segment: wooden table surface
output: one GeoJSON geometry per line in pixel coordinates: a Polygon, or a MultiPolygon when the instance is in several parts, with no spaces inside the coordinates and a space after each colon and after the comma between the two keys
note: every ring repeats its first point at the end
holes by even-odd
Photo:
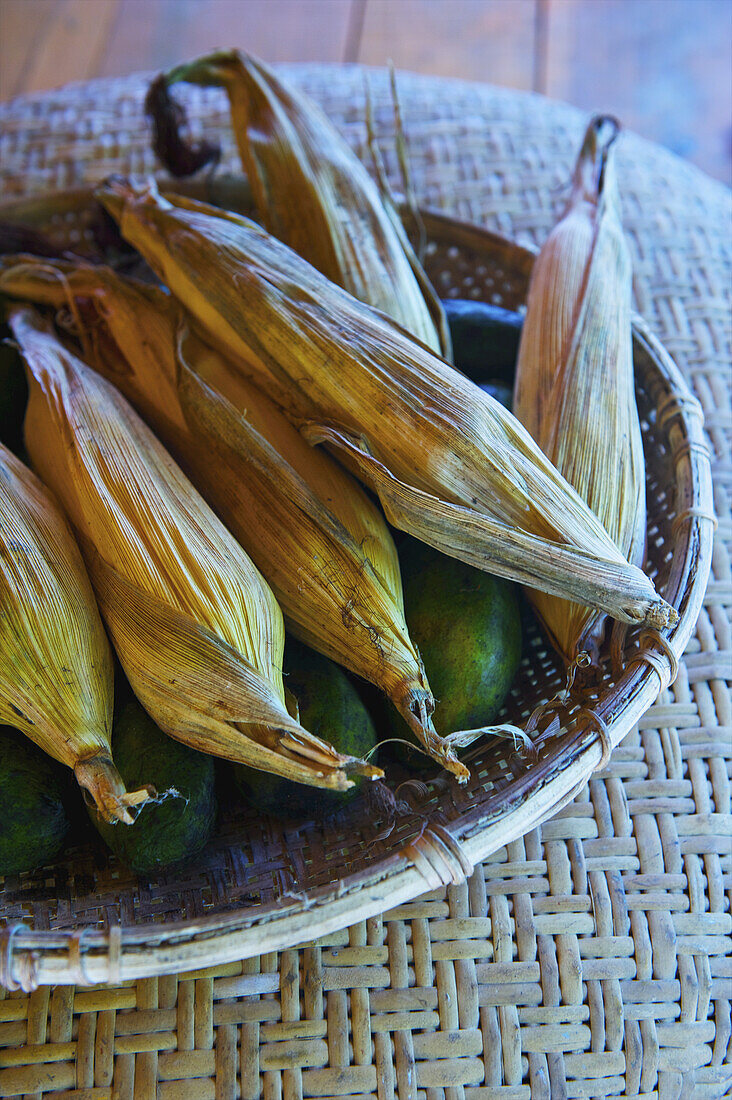
{"type": "Polygon", "coordinates": [[[539,92],[589,110],[612,111],[630,129],[664,145],[724,182],[732,182],[730,149],[732,108],[732,0],[0,0],[0,99],[59,86],[70,81],[162,68],[219,45],[239,46],[270,61],[353,62],[382,65],[391,59],[398,68],[481,81],[539,92]]]}

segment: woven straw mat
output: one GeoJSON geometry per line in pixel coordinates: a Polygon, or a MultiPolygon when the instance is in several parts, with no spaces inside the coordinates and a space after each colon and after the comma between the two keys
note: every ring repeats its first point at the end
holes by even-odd
{"type": "MultiPolygon", "coordinates": [[[[521,1100],[570,1097],[714,1098],[730,1095],[732,854],[729,767],[732,748],[730,605],[730,427],[729,376],[730,204],[728,191],[664,151],[628,134],[619,141],[618,158],[626,228],[633,249],[635,305],[675,358],[703,406],[713,454],[718,525],[711,579],[699,624],[675,681],[614,753],[611,762],[554,819],[496,853],[462,886],[445,889],[307,946],[205,971],[92,990],[68,987],[7,994],[0,1003],[0,1096],[57,1094],[70,1100],[252,1098],[361,1096],[405,1100],[521,1100]]],[[[526,94],[405,74],[398,80],[419,202],[537,245],[545,238],[560,208],[585,121],[579,111],[526,94]]],[[[137,77],[72,87],[0,106],[0,173],[4,198],[72,186],[118,171],[139,173],[153,168],[141,106],[146,81],[137,77]]],[[[296,66],[288,74],[320,102],[361,154],[365,145],[362,69],[296,66]]],[[[392,112],[384,72],[371,73],[380,143],[396,183],[392,112]]],[[[193,132],[226,130],[225,102],[218,92],[190,91],[193,132]]],[[[229,137],[224,161],[236,164],[229,137]]]]}

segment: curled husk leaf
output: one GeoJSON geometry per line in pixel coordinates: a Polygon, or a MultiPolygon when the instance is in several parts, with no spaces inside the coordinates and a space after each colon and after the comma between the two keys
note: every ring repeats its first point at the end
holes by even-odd
{"type": "Polygon", "coordinates": [[[151,183],[141,188],[116,180],[96,192],[120,225],[122,233],[135,246],[235,368],[264,387],[311,443],[324,442],[378,494],[389,521],[438,549],[485,570],[603,610],[620,620],[661,626],[677,620],[676,612],[657,595],[651,581],[636,567],[629,564],[590,509],[542,453],[524,427],[497,402],[387,320],[333,284],[285,246],[245,218],[180,198],[163,199],[151,183]]]}
{"type": "MultiPolygon", "coordinates": [[[[155,80],[148,96],[148,107],[158,126],[157,152],[164,151],[161,139],[171,126],[171,111],[153,108],[161,103],[163,90],[180,81],[224,87],[230,100],[233,128],[242,164],[250,183],[258,214],[268,231],[295,250],[326,276],[364,302],[385,313],[440,355],[451,356],[449,332],[442,307],[411,245],[389,194],[379,190],[360,161],[321,109],[256,57],[236,50],[219,50],[177,67],[155,80]]],[[[174,153],[180,144],[172,142],[174,153]]]]}
{"type": "Polygon", "coordinates": [[[9,323],[27,366],[30,394],[25,426],[26,445],[35,465],[59,497],[76,530],[102,614],[132,688],[161,730],[195,748],[312,785],[346,789],[348,766],[376,775],[380,772],[341,754],[306,730],[287,711],[281,668],[284,634],[281,612],[270,590],[244,551],[218,520],[149,429],[117,390],[71,353],[36,312],[26,307],[10,308],[9,323]]]}
{"type": "Polygon", "coordinates": [[[113,677],[111,652],[83,560],[66,521],[52,495],[31,471],[0,443],[0,653],[0,723],[14,726],[51,756],[73,770],[80,785],[105,820],[132,824],[131,806],[142,804],[152,792],[152,788],[128,793],[112,759],[111,737],[113,693],[113,677]]]}

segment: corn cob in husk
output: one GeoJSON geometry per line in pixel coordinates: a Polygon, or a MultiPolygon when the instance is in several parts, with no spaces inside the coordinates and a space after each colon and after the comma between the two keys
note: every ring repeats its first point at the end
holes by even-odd
{"type": "MultiPolygon", "coordinates": [[[[621,552],[634,564],[643,564],[646,528],[644,455],[639,419],[635,400],[631,328],[631,270],[629,253],[622,230],[612,145],[618,129],[613,120],[597,117],[590,122],[576,164],[568,206],[539,253],[532,274],[516,372],[514,411],[541,448],[599,518],[621,552]]],[[[596,658],[607,616],[577,604],[533,590],[529,596],[559,651],[571,662],[582,650],[596,658]]]]}
{"type": "Polygon", "coordinates": [[[152,184],[140,188],[115,180],[97,191],[129,240],[191,313],[212,342],[226,353],[238,370],[258,380],[311,442],[325,442],[379,495],[389,521],[435,547],[482,569],[603,610],[619,620],[664,625],[676,620],[676,613],[656,593],[651,581],[625,559],[593,513],[545,457],[519,422],[495,401],[384,318],[332,284],[299,257],[247,219],[188,200],[160,198],[152,184]]]}
{"type": "MultiPolygon", "coordinates": [[[[344,768],[360,766],[302,728],[287,710],[281,672],[284,630],[280,609],[262,576],[118,391],[69,352],[35,310],[17,306],[9,311],[9,323],[27,366],[30,394],[25,424],[26,445],[36,467],[54,489],[74,524],[104,619],[133,690],[158,725],[170,735],[195,748],[311,785],[343,789],[351,785],[344,768]]],[[[368,775],[379,771],[363,766],[368,775]]]]}
{"type": "Polygon", "coordinates": [[[0,443],[0,672],[0,722],[16,727],[50,755],[73,770],[77,780],[105,820],[132,824],[131,806],[142,804],[152,792],[151,788],[128,794],[113,761],[111,745],[113,676],[110,648],[82,557],[58,505],[39,479],[0,443]]]}
{"type": "MultiPolygon", "coordinates": [[[[268,231],[294,249],[322,273],[362,301],[382,311],[439,354],[451,357],[449,332],[441,304],[413,250],[390,196],[379,190],[360,161],[318,105],[280,79],[266,64],[251,55],[233,50],[220,50],[179,66],[159,78],[151,88],[146,105],[161,126],[170,113],[166,90],[178,81],[224,87],[230,100],[234,133],[259,216],[268,231]]],[[[156,149],[170,167],[163,141],[157,140],[156,149]]]]}
{"type": "Polygon", "coordinates": [[[71,303],[78,319],[88,361],[127,396],[179,462],[271,584],[290,631],[306,643],[384,690],[427,749],[442,763],[464,779],[468,772],[434,730],[430,719],[434,702],[419,654],[407,632],[397,552],[382,516],[355,480],[320,449],[311,448],[265,395],[229,367],[224,357],[192,333],[185,333],[182,311],[176,301],[160,290],[121,278],[107,268],[43,262],[23,257],[0,261],[0,292],[59,308],[71,303]]]}

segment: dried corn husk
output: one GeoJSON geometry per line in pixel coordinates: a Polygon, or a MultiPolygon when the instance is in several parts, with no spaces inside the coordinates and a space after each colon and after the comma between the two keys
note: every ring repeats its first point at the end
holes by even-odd
{"type": "Polygon", "coordinates": [[[286,709],[281,669],[284,635],[281,611],[261,575],[122,396],[65,348],[40,316],[28,307],[10,310],[10,324],[28,368],[30,394],[25,426],[26,444],[35,465],[56,491],[76,529],[99,604],[123,666],[137,696],[163,731],[195,748],[312,785],[343,789],[350,784],[344,769],[352,761],[303,729],[286,709]]]}
{"type": "Polygon", "coordinates": [[[384,690],[428,750],[463,779],[468,773],[429,722],[434,702],[420,658],[406,628],[398,556],[382,515],[356,482],[324,452],[310,447],[267,397],[230,368],[221,354],[182,328],[182,312],[176,301],[160,290],[118,277],[108,268],[45,263],[28,258],[0,262],[0,291],[60,308],[70,302],[88,341],[87,360],[120,388],[165,443],[271,584],[290,631],[308,644],[384,690]]]}
{"type": "Polygon", "coordinates": [[[389,196],[379,191],[367,171],[321,109],[301,93],[281,80],[269,67],[255,57],[235,50],[220,50],[176,67],[157,81],[147,103],[160,102],[160,88],[180,81],[224,87],[230,100],[233,128],[242,162],[261,219],[268,231],[290,246],[334,282],[364,302],[386,313],[439,354],[451,357],[449,332],[440,302],[416,256],[389,196]]]}
{"type": "Polygon", "coordinates": [[[246,219],[190,201],[161,199],[153,185],[137,188],[118,180],[99,189],[98,195],[118,221],[123,235],[134,244],[219,348],[265,388],[311,442],[327,442],[378,494],[390,521],[441,550],[478,567],[603,610],[619,619],[665,626],[677,615],[656,593],[650,580],[627,562],[592,512],[550,463],[515,417],[440,359],[326,279],[287,248],[246,219]]]}
{"type": "Polygon", "coordinates": [[[128,794],[113,762],[110,740],[112,723],[113,677],[111,654],[89,579],[77,546],[55,500],[35,475],[0,443],[0,653],[0,722],[16,727],[52,757],[71,768],[105,820],[133,823],[129,807],[143,803],[152,792],[151,788],[128,794]]]}
{"type": "MultiPolygon", "coordinates": [[[[590,122],[578,157],[568,207],[542,248],[532,273],[516,373],[514,411],[542,449],[597,515],[622,553],[634,564],[642,564],[646,532],[644,454],[634,389],[631,325],[631,264],[621,225],[612,144],[618,130],[614,121],[598,116],[590,122]]],[[[585,607],[536,591],[529,594],[558,650],[571,662],[583,649],[596,656],[607,617],[585,607]]]]}

